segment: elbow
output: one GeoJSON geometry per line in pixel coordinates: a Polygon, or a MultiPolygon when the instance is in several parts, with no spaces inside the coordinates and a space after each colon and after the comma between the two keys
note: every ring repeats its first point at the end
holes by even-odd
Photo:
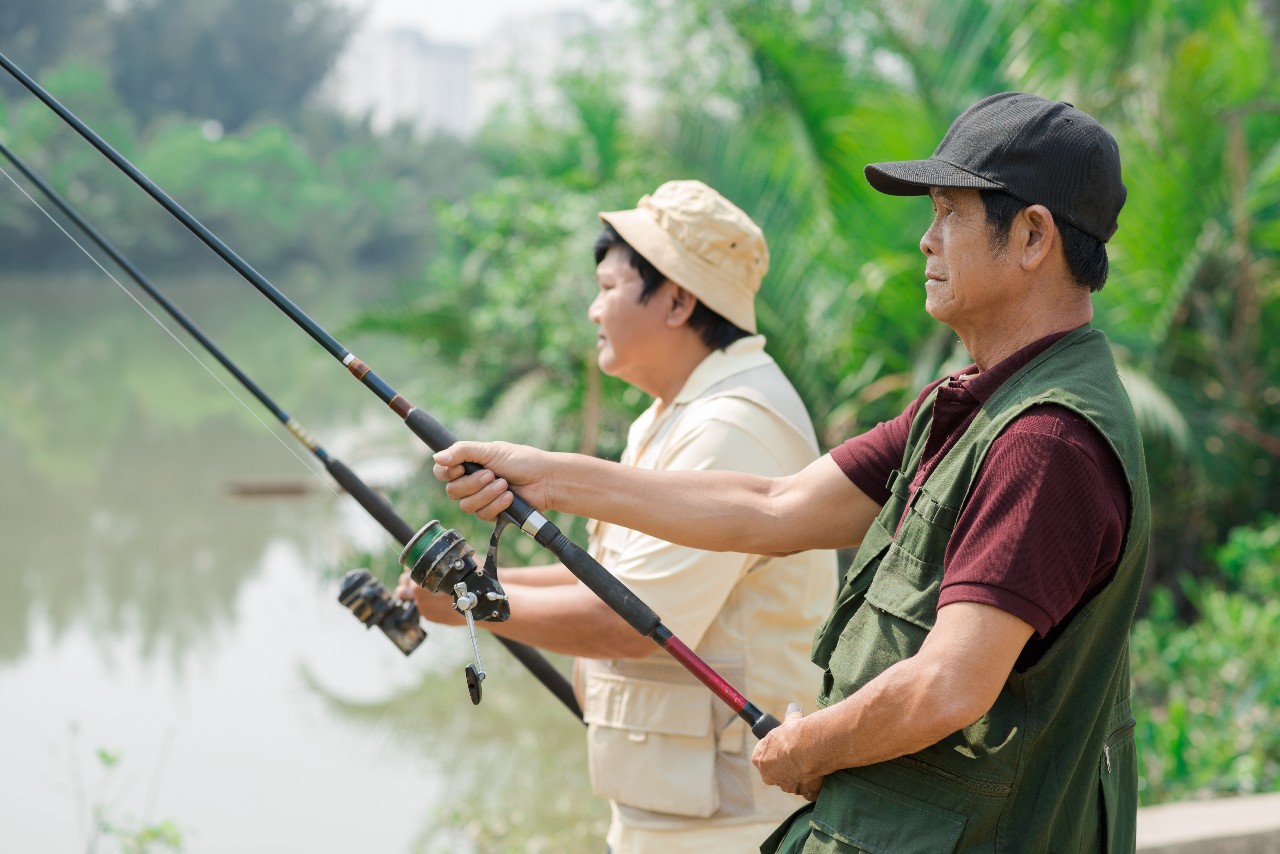
{"type": "Polygon", "coordinates": [[[622,659],[639,659],[647,657],[653,653],[657,645],[654,640],[633,630],[628,625],[626,634],[616,638],[610,643],[609,648],[603,657],[622,659]]]}
{"type": "Polygon", "coordinates": [[[975,723],[991,710],[997,697],[977,688],[974,684],[960,679],[953,673],[934,671],[925,682],[929,686],[923,695],[929,707],[927,713],[932,720],[932,728],[940,740],[975,723]]]}

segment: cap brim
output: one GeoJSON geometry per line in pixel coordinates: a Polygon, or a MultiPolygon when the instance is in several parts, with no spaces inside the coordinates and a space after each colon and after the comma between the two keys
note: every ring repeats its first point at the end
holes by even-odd
{"type": "Polygon", "coordinates": [[[930,159],[926,160],[900,161],[870,164],[864,168],[864,175],[873,188],[888,195],[904,196],[927,195],[931,187],[971,188],[976,189],[1004,189],[1000,184],[973,174],[941,160],[930,159]]]}

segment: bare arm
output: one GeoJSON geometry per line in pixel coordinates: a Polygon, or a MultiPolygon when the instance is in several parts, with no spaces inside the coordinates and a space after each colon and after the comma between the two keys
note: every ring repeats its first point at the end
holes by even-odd
{"type": "Polygon", "coordinates": [[[916,655],[893,665],[847,699],[806,717],[792,716],[757,744],[752,758],[766,783],[815,799],[823,777],[839,769],[863,766],[914,753],[975,722],[992,707],[1033,629],[1029,624],[993,606],[959,601],[939,609],[935,625],[916,655]]]}
{"type": "Polygon", "coordinates": [[[435,455],[434,476],[448,483],[447,494],[464,510],[490,522],[511,505],[513,488],[535,507],[562,511],[618,524],[678,544],[707,550],[779,555],[811,549],[831,549],[858,545],[880,507],[847,479],[832,459],[825,455],[794,475],[774,479],[731,471],[655,471],[638,469],[577,454],[551,453],[505,443],[461,442],[435,455]],[[462,463],[470,461],[486,467],[472,474],[464,474],[462,463]]]}
{"type": "MultiPolygon", "coordinates": [[[[479,622],[475,625],[504,637],[556,653],[594,658],[637,658],[647,656],[658,648],[654,641],[641,635],[564,568],[560,567],[573,583],[525,584],[520,580],[504,581],[504,590],[510,601],[510,618],[504,622],[479,622]]],[[[404,572],[397,593],[410,592],[422,616],[431,621],[447,625],[465,625],[465,618],[452,607],[452,596],[434,594],[414,584],[404,572]]]]}
{"type": "Polygon", "coordinates": [[[510,583],[528,586],[546,587],[567,584],[577,584],[577,579],[567,567],[559,563],[544,565],[508,568],[502,568],[499,573],[500,581],[505,585],[510,583]]]}

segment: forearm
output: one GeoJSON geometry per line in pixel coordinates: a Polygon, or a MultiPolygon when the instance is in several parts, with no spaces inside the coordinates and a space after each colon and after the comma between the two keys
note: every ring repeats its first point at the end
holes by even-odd
{"type": "Polygon", "coordinates": [[[593,658],[635,658],[647,655],[657,648],[653,641],[641,635],[586,588],[575,583],[572,587],[561,585],[542,586],[513,583],[504,587],[511,604],[510,618],[504,622],[487,622],[479,624],[495,634],[555,653],[593,658]]]}
{"type": "Polygon", "coordinates": [[[846,477],[828,454],[820,457],[800,472],[779,478],[725,470],[647,470],[573,454],[554,454],[506,443],[458,443],[435,455],[433,472],[462,510],[490,522],[511,507],[516,492],[540,510],[557,510],[606,521],[693,548],[767,555],[783,555],[811,549],[833,549],[857,545],[881,508],[846,477]],[[482,467],[467,473],[465,463],[476,463],[482,467]]]}
{"type": "Polygon", "coordinates": [[[847,531],[825,530],[820,526],[800,523],[802,494],[787,495],[787,478],[771,478],[734,471],[714,470],[681,471],[641,469],[575,454],[554,454],[549,467],[547,498],[552,509],[613,523],[683,546],[712,551],[730,551],[767,555],[787,554],[813,548],[834,548],[849,544],[847,531]]]}
{"type": "Polygon", "coordinates": [[[863,766],[919,751],[980,719],[994,704],[1032,630],[1029,624],[992,606],[961,601],[939,609],[934,627],[917,654],[889,667],[848,698],[769,735],[783,735],[780,751],[804,777],[820,777],[839,769],[863,766]]]}
{"type": "Polygon", "coordinates": [[[971,713],[966,707],[947,701],[963,692],[963,686],[951,684],[954,680],[940,672],[925,672],[916,659],[909,659],[889,668],[853,695],[840,702],[805,717],[797,723],[793,738],[792,758],[807,776],[820,777],[841,769],[865,766],[917,752],[937,742],[980,717],[980,713],[966,720],[971,713]]]}
{"type": "Polygon", "coordinates": [[[577,579],[569,569],[562,564],[556,563],[547,565],[506,568],[501,568],[499,572],[500,581],[505,585],[511,583],[526,586],[544,587],[578,583],[577,579]]]}

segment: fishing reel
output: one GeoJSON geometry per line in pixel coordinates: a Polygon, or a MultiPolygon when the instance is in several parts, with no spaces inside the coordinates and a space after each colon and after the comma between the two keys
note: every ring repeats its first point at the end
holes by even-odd
{"type": "Polygon", "coordinates": [[[355,569],[348,572],[342,579],[337,600],[350,610],[367,627],[377,626],[406,656],[413,652],[426,638],[427,634],[414,603],[397,600],[367,569],[355,569]]]}
{"type": "Polygon", "coordinates": [[[433,593],[450,592],[454,599],[454,608],[465,616],[476,663],[467,665],[465,672],[468,691],[472,703],[478,705],[482,698],[482,684],[486,676],[482,665],[475,626],[475,620],[502,622],[510,617],[509,603],[497,576],[497,543],[506,524],[505,518],[496,526],[484,565],[477,566],[474,550],[455,530],[445,528],[434,519],[416,533],[401,552],[400,562],[415,583],[433,593]]]}

